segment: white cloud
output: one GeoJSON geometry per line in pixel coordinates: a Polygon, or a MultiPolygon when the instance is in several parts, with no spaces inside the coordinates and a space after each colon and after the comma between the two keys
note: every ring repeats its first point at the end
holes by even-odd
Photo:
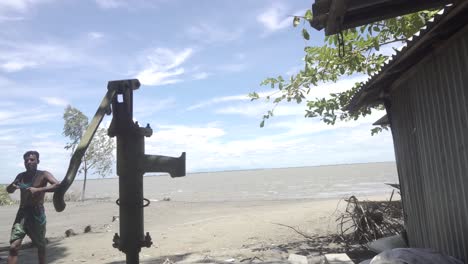
{"type": "MultiPolygon", "coordinates": [[[[10,80],[4,77],[0,76],[0,88],[6,87],[14,85],[12,84],[14,83],[10,80]]],[[[3,88],[5,89],[7,88],[3,88]]]]}
{"type": "Polygon", "coordinates": [[[17,135],[20,131],[20,129],[16,128],[11,128],[9,129],[1,129],[0,132],[0,140],[10,140],[14,138],[14,135],[17,135]]]}
{"type": "Polygon", "coordinates": [[[3,10],[10,10],[21,11],[25,11],[27,6],[27,1],[13,0],[2,0],[4,1],[0,1],[0,8],[3,10]]]}
{"type": "Polygon", "coordinates": [[[259,129],[257,133],[249,133],[249,137],[242,133],[232,134],[216,126],[160,126],[152,137],[147,139],[146,147],[147,153],[177,157],[184,151],[187,152],[187,171],[224,169],[229,168],[250,168],[298,166],[355,162],[393,160],[393,155],[391,136],[387,133],[372,137],[369,126],[358,123],[345,128],[341,127],[328,129],[326,133],[317,133],[325,131],[321,129],[309,130],[302,132],[304,126],[291,126],[289,130],[273,133],[270,127],[259,129]],[[374,156],[368,157],[370,151],[374,156]],[[377,157],[375,153],[383,154],[377,157]],[[239,136],[243,138],[231,138],[239,136]],[[359,153],[355,149],[360,149],[359,153]]]}
{"type": "Polygon", "coordinates": [[[2,22],[17,21],[21,21],[25,19],[24,17],[20,16],[1,16],[0,14],[0,23],[2,22]]]}
{"type": "Polygon", "coordinates": [[[148,85],[153,86],[176,83],[182,81],[179,77],[185,72],[184,68],[180,66],[192,55],[193,51],[190,47],[178,52],[169,49],[161,48],[157,48],[146,55],[146,67],[137,74],[137,77],[143,85],[148,85]]]}
{"type": "Polygon", "coordinates": [[[166,155],[174,155],[172,156],[180,155],[180,151],[190,146],[207,150],[211,146],[210,142],[216,141],[220,138],[225,135],[225,131],[221,128],[209,125],[205,126],[197,126],[175,125],[158,125],[153,136],[146,140],[146,145],[147,153],[163,153],[166,155]]]}
{"type": "Polygon", "coordinates": [[[134,104],[134,117],[142,121],[146,121],[144,119],[151,116],[160,111],[172,108],[177,104],[175,104],[176,100],[174,98],[170,97],[171,98],[166,98],[160,99],[155,101],[149,98],[138,98],[138,104],[134,104]]]}
{"type": "Polygon", "coordinates": [[[156,133],[152,137],[147,140],[147,153],[174,156],[179,156],[182,151],[187,151],[187,164],[188,170],[195,170],[211,168],[224,168],[233,166],[248,167],[256,157],[261,156],[267,157],[273,151],[281,149],[290,149],[302,142],[302,139],[281,139],[276,136],[262,136],[244,139],[231,140],[225,139],[226,133],[223,129],[214,126],[159,126],[156,133]]]}
{"type": "Polygon", "coordinates": [[[48,112],[41,108],[34,108],[36,109],[18,110],[0,110],[0,126],[6,126],[21,125],[35,123],[39,123],[53,119],[61,116],[61,113],[57,112],[48,112]]]}
{"type": "Polygon", "coordinates": [[[125,0],[96,0],[97,5],[102,8],[106,9],[117,8],[122,7],[127,5],[125,4],[127,4],[125,0]]]}
{"type": "Polygon", "coordinates": [[[17,104],[13,101],[0,101],[0,108],[6,108],[11,107],[16,105],[17,104]]]}
{"type": "Polygon", "coordinates": [[[286,129],[286,134],[291,137],[295,137],[297,136],[316,133],[325,131],[342,129],[343,128],[351,129],[362,125],[366,125],[369,129],[367,131],[370,135],[370,129],[373,123],[386,114],[385,110],[374,110],[371,115],[366,116],[354,121],[343,121],[337,120],[335,125],[328,125],[323,122],[318,118],[306,118],[298,116],[297,118],[291,119],[291,118],[285,121],[272,121],[267,125],[273,128],[279,128],[286,129]]]}
{"type": "Polygon", "coordinates": [[[386,62],[390,61],[393,58],[390,56],[394,55],[399,51],[406,46],[406,43],[404,42],[395,42],[381,47],[378,53],[382,54],[389,57],[386,62]],[[397,51],[394,50],[396,49],[397,51]]]}
{"type": "Polygon", "coordinates": [[[187,31],[188,36],[191,38],[206,44],[220,43],[229,42],[233,41],[237,39],[243,34],[243,30],[239,29],[231,30],[227,30],[220,27],[216,25],[213,21],[212,23],[201,23],[197,25],[193,25],[188,28],[187,31]]]}
{"type": "Polygon", "coordinates": [[[265,10],[257,16],[257,21],[261,23],[265,28],[268,32],[272,32],[280,30],[292,25],[292,17],[288,17],[285,13],[289,10],[285,6],[279,3],[276,3],[265,10]]]}
{"type": "Polygon", "coordinates": [[[330,98],[330,93],[339,93],[350,89],[358,82],[365,81],[369,76],[358,76],[348,77],[338,81],[336,83],[332,82],[322,83],[315,87],[311,87],[310,94],[305,95],[307,99],[324,98],[330,98]]]}
{"type": "Polygon", "coordinates": [[[88,38],[92,40],[96,40],[101,39],[105,36],[102,33],[98,32],[89,32],[88,34],[88,38]]]}
{"type": "Polygon", "coordinates": [[[286,75],[289,76],[291,76],[297,74],[299,71],[304,69],[304,66],[302,65],[300,66],[296,66],[292,67],[288,70],[286,71],[286,75]]]}
{"type": "Polygon", "coordinates": [[[25,113],[20,116],[19,115],[11,116],[7,114],[8,115],[1,115],[5,113],[0,113],[0,125],[22,125],[26,123],[32,124],[35,123],[41,123],[56,118],[60,118],[61,115],[59,113],[53,114],[55,113],[36,113],[32,114],[28,113],[25,113]]]}
{"type": "Polygon", "coordinates": [[[36,139],[41,140],[49,139],[57,135],[54,133],[48,132],[44,132],[46,133],[37,133],[32,135],[32,137],[36,139]]]}
{"type": "MultiPolygon", "coordinates": [[[[28,103],[27,107],[35,106],[39,107],[38,100],[39,97],[48,98],[59,98],[63,100],[72,99],[76,100],[78,98],[89,98],[100,93],[98,92],[90,92],[84,90],[82,85],[75,82],[71,84],[67,84],[68,89],[64,89],[63,85],[59,82],[38,82],[30,83],[29,80],[22,78],[16,80],[4,78],[0,74],[0,111],[4,105],[10,109],[19,109],[25,106],[18,106],[18,102],[28,103]],[[38,90],[40,92],[40,96],[38,97],[38,90]]],[[[39,106],[44,108],[44,103],[39,106]]],[[[47,102],[43,100],[39,100],[42,102],[47,102]]],[[[98,96],[102,97],[102,94],[98,96]]]]}
{"type": "MultiPolygon", "coordinates": [[[[274,108],[273,112],[275,117],[288,116],[297,116],[304,120],[306,106],[304,101],[302,104],[283,102],[275,106],[272,101],[277,97],[282,95],[277,91],[265,90],[258,93],[261,99],[254,101],[248,103],[246,99],[244,102],[236,102],[233,104],[223,104],[223,106],[214,110],[215,113],[220,114],[242,115],[246,117],[259,118],[274,108]],[[269,101],[264,100],[261,98],[266,98],[267,96],[271,97],[269,101]]],[[[329,98],[331,97],[330,93],[337,93],[349,90],[356,82],[363,81],[367,76],[356,76],[358,77],[347,78],[334,83],[321,84],[316,87],[312,87],[310,93],[305,95],[307,100],[312,100],[318,98],[329,98]]],[[[186,110],[191,110],[212,105],[221,101],[219,97],[214,99],[191,106],[186,110]]],[[[247,94],[244,97],[237,95],[233,97],[224,97],[227,98],[247,98],[247,94]]],[[[240,100],[225,100],[225,102],[231,102],[238,101],[240,100]]],[[[269,121],[273,123],[278,121],[269,121]]]]}
{"type": "MultiPolygon", "coordinates": [[[[365,75],[360,75],[356,76],[346,77],[336,82],[319,83],[317,86],[311,86],[309,94],[305,94],[306,99],[311,100],[317,98],[330,98],[330,93],[339,93],[350,89],[358,82],[362,82],[366,81],[369,77],[365,75]]],[[[275,90],[273,93],[271,89],[267,89],[269,90],[264,90],[258,93],[261,98],[265,97],[268,95],[274,96],[272,95],[279,90],[275,90]]],[[[303,67],[299,66],[295,66],[297,67],[293,67],[286,72],[286,76],[287,75],[297,74],[303,67]]],[[[278,96],[281,96],[281,93],[277,93],[278,96]]]]}
{"type": "Polygon", "coordinates": [[[54,97],[40,97],[40,99],[49,105],[56,106],[66,106],[70,103],[68,101],[62,98],[54,97]]]}
{"type": "Polygon", "coordinates": [[[247,67],[247,65],[243,63],[231,63],[233,64],[228,64],[220,65],[219,68],[220,69],[223,71],[230,72],[239,72],[244,71],[247,67]]]}
{"type": "Polygon", "coordinates": [[[31,61],[22,61],[22,59],[18,58],[10,61],[7,61],[0,65],[0,68],[4,70],[6,72],[15,72],[20,71],[26,68],[32,68],[37,66],[38,64],[37,62],[31,61]]]}
{"type": "Polygon", "coordinates": [[[214,104],[226,102],[237,101],[245,101],[250,100],[247,95],[232,95],[234,96],[230,96],[218,97],[205,101],[199,103],[191,106],[187,108],[188,111],[193,110],[209,106],[214,104]]]}
{"type": "Polygon", "coordinates": [[[0,14],[10,13],[12,12],[25,13],[35,5],[55,1],[53,0],[1,0],[0,3],[0,14]]]}
{"type": "Polygon", "coordinates": [[[76,62],[82,60],[83,56],[78,51],[73,51],[69,48],[58,44],[41,44],[19,43],[2,41],[0,44],[0,70],[7,72],[16,72],[30,68],[34,68],[45,65],[54,66],[63,65],[63,63],[76,62]]]}
{"type": "Polygon", "coordinates": [[[223,129],[216,127],[204,126],[206,127],[191,127],[183,125],[159,125],[158,130],[155,134],[158,139],[164,141],[169,140],[171,141],[175,139],[179,142],[179,140],[185,141],[188,143],[193,142],[193,139],[196,138],[198,142],[205,142],[212,139],[221,137],[221,136],[225,135],[225,131],[223,129]]]}
{"type": "Polygon", "coordinates": [[[162,2],[166,2],[166,0],[95,0],[97,5],[101,8],[104,9],[113,9],[120,8],[135,9],[148,8],[152,8],[156,7],[162,2]]]}
{"type": "MultiPolygon", "coordinates": [[[[356,82],[360,82],[365,80],[369,77],[365,76],[352,76],[354,77],[345,78],[336,82],[337,83],[330,82],[326,83],[322,83],[315,87],[311,87],[310,93],[305,94],[306,100],[313,100],[317,98],[323,98],[328,99],[331,97],[330,93],[339,93],[350,89],[354,86],[356,82]]],[[[257,100],[258,104],[256,104],[257,110],[251,109],[251,114],[262,112],[264,113],[273,107],[274,104],[272,102],[277,96],[281,96],[282,94],[277,92],[278,90],[271,91],[271,89],[258,92],[260,98],[266,98],[266,96],[271,96],[270,101],[266,101],[261,99],[257,100]]],[[[305,114],[304,110],[306,106],[304,104],[297,104],[294,102],[291,103],[283,102],[278,105],[274,111],[275,115],[299,115],[303,116],[305,114]]],[[[230,111],[225,111],[221,110],[220,112],[233,113],[239,112],[246,106],[240,105],[236,107],[240,110],[231,109],[230,111]]]]}
{"type": "MultiPolygon", "coordinates": [[[[3,171],[7,167],[11,167],[15,165],[15,160],[11,160],[13,153],[18,153],[21,145],[22,148],[21,139],[27,138],[24,134],[25,131],[19,128],[9,128],[3,127],[0,131],[0,149],[3,151],[0,155],[0,159],[4,165],[2,169],[3,171]]],[[[3,179],[0,177],[1,180],[5,180],[3,179]]]]}
{"type": "MultiPolygon", "coordinates": [[[[4,178],[0,177],[0,182],[11,181],[10,177],[12,177],[11,172],[15,173],[19,170],[24,169],[21,156],[25,151],[33,149],[40,151],[41,159],[40,168],[51,171],[59,181],[64,176],[68,165],[68,160],[70,156],[70,152],[64,149],[65,143],[65,138],[58,132],[53,129],[47,131],[47,128],[41,128],[37,125],[33,125],[37,128],[24,129],[23,127],[13,126],[16,128],[2,127],[0,131],[0,147],[3,155],[0,155],[0,160],[4,165],[1,170],[4,175],[6,171],[10,171],[4,178]]],[[[35,115],[29,117],[34,120],[35,115]]],[[[23,124],[29,121],[23,120],[23,124]]]]}
{"type": "Polygon", "coordinates": [[[265,31],[262,36],[265,36],[269,34],[283,29],[288,27],[292,27],[293,17],[296,16],[303,16],[306,11],[306,9],[301,10],[291,11],[288,7],[281,3],[276,2],[261,13],[257,17],[257,21],[264,27],[265,31]]]}
{"type": "Polygon", "coordinates": [[[148,69],[144,70],[137,75],[137,77],[143,85],[157,86],[160,85],[172,84],[177,83],[182,81],[182,79],[174,78],[184,73],[184,68],[180,68],[172,71],[159,72],[153,69],[148,69]]]}
{"type": "Polygon", "coordinates": [[[237,53],[233,56],[237,59],[239,60],[243,60],[247,57],[246,56],[244,53],[237,53]]]}
{"type": "MultiPolygon", "coordinates": [[[[237,114],[252,117],[259,117],[267,111],[271,109],[272,104],[261,100],[251,101],[250,97],[246,94],[239,95],[236,95],[217,97],[189,106],[186,110],[190,111],[196,109],[203,108],[218,104],[223,103],[223,107],[216,109],[215,112],[221,114],[237,114]],[[236,103],[231,105],[227,103],[236,103]]],[[[304,106],[295,104],[281,104],[275,110],[275,115],[281,116],[296,115],[304,115],[304,106]]],[[[272,96],[276,91],[267,90],[262,92],[258,92],[259,98],[264,98],[267,96],[272,96]]]]}
{"type": "MultiPolygon", "coordinates": [[[[239,115],[247,117],[256,118],[261,118],[267,111],[272,109],[274,105],[266,102],[258,101],[248,102],[238,103],[234,105],[226,106],[216,109],[214,113],[221,114],[226,114],[239,115]]],[[[278,117],[283,116],[304,116],[305,112],[305,106],[296,104],[288,104],[284,103],[286,104],[281,104],[275,107],[274,112],[274,116],[278,117]]]]}
{"type": "Polygon", "coordinates": [[[201,72],[199,73],[193,74],[193,78],[196,80],[200,80],[205,79],[211,74],[205,72],[201,72]]]}
{"type": "Polygon", "coordinates": [[[215,113],[220,114],[232,114],[245,116],[250,117],[260,117],[267,111],[268,111],[269,106],[263,104],[253,103],[245,103],[241,104],[235,104],[237,105],[223,107],[215,110],[215,113]]]}
{"type": "Polygon", "coordinates": [[[35,149],[40,152],[41,163],[40,164],[40,168],[44,170],[48,170],[50,172],[60,181],[65,175],[68,165],[67,159],[69,159],[70,155],[70,151],[64,149],[65,143],[65,138],[61,137],[60,138],[56,138],[44,138],[40,140],[35,141],[31,141],[29,149],[35,149]]]}

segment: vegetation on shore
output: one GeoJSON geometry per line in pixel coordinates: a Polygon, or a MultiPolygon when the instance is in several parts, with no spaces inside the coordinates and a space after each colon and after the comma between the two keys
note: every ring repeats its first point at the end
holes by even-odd
{"type": "Polygon", "coordinates": [[[8,185],[1,185],[0,183],[0,206],[6,205],[10,205],[14,203],[14,202],[10,197],[6,190],[6,186],[8,185]]]}

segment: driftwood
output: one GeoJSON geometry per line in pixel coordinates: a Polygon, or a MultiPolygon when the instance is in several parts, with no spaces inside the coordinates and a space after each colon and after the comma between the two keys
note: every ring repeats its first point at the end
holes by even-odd
{"type": "Polygon", "coordinates": [[[256,256],[248,258],[247,258],[240,260],[240,262],[249,261],[248,263],[251,263],[255,260],[259,260],[260,262],[264,262],[262,259],[256,256]]]}
{"type": "MultiPolygon", "coordinates": [[[[404,227],[402,204],[400,200],[394,201],[392,200],[396,190],[393,190],[388,201],[361,201],[355,196],[351,196],[347,199],[340,200],[336,207],[335,212],[331,215],[339,215],[336,219],[338,230],[337,234],[330,234],[326,236],[319,236],[306,233],[294,227],[279,223],[271,223],[273,224],[289,228],[300,235],[307,239],[308,243],[312,243],[322,251],[322,247],[326,251],[326,246],[332,243],[342,244],[346,251],[358,248],[363,248],[365,243],[381,238],[403,233],[404,227]],[[347,203],[344,212],[340,212],[340,203],[343,201],[347,203]]],[[[394,188],[398,189],[400,187],[395,184],[394,188]]]]}
{"type": "Polygon", "coordinates": [[[354,195],[345,200],[347,203],[345,211],[339,215],[339,216],[336,220],[338,223],[338,230],[343,240],[351,244],[356,243],[362,244],[385,237],[401,233],[404,228],[401,201],[392,201],[394,192],[393,191],[389,201],[359,201],[354,195]]]}
{"type": "Polygon", "coordinates": [[[162,263],[165,264],[173,264],[175,263],[168,258],[166,258],[166,260],[162,263]]]}
{"type": "Polygon", "coordinates": [[[271,223],[274,224],[286,227],[291,229],[302,236],[310,240],[313,240],[317,237],[311,236],[291,226],[279,223],[271,223]]]}

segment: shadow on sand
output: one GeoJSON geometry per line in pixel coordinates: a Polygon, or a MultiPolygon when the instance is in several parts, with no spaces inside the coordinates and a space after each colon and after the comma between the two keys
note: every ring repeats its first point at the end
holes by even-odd
{"type": "MultiPolygon", "coordinates": [[[[18,263],[25,264],[34,264],[38,263],[37,254],[37,249],[30,243],[24,243],[21,248],[19,254],[18,263]]],[[[47,243],[47,263],[54,262],[63,258],[68,255],[66,247],[60,246],[58,241],[56,241],[47,243]]],[[[9,251],[9,247],[2,247],[0,250],[0,264],[7,263],[7,260],[9,251]]]]}

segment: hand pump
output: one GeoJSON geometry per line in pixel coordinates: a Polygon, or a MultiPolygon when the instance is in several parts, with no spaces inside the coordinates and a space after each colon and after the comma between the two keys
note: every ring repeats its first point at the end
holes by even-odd
{"type": "Polygon", "coordinates": [[[63,211],[65,207],[64,198],[65,193],[72,183],[75,177],[83,156],[95,132],[105,113],[110,113],[110,106],[112,106],[113,117],[108,132],[109,137],[116,137],[117,145],[117,174],[119,178],[119,198],[116,202],[119,206],[120,222],[120,236],[116,233],[113,240],[113,246],[126,253],[126,264],[138,264],[141,247],[150,247],[152,243],[149,233],[144,234],[143,207],[149,206],[149,200],[143,197],[143,174],[147,172],[167,172],[173,177],[185,176],[185,152],[178,158],[145,154],[144,137],[150,137],[153,132],[149,124],[145,127],[140,127],[138,123],[133,121],[133,91],[139,88],[140,84],[137,79],[129,80],[109,81],[108,86],[108,91],[72,157],[67,173],[59,188],[54,195],[54,205],[57,211],[63,211]]]}

